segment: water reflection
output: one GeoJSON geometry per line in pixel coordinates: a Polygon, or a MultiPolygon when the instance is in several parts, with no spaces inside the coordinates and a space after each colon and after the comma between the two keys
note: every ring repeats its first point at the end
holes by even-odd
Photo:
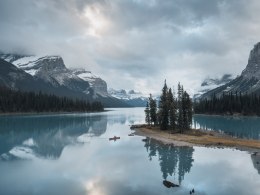
{"type": "Polygon", "coordinates": [[[258,174],[260,174],[260,153],[256,153],[258,154],[255,153],[250,155],[252,156],[251,157],[254,168],[258,171],[258,174]]]}
{"type": "Polygon", "coordinates": [[[82,115],[54,115],[52,116],[29,116],[1,117],[0,122],[1,126],[0,131],[0,149],[1,159],[4,160],[16,159],[20,157],[27,158],[31,158],[33,152],[33,155],[40,156],[47,158],[59,158],[64,147],[69,144],[82,141],[79,139],[81,135],[95,136],[99,136],[106,132],[107,124],[107,116],[105,115],[88,116],[82,115]]]}
{"type": "Polygon", "coordinates": [[[142,140],[145,142],[144,148],[145,147],[148,153],[149,158],[151,161],[154,157],[158,156],[158,160],[159,160],[163,179],[166,180],[168,176],[177,176],[180,185],[184,178],[185,174],[190,172],[190,170],[192,166],[193,160],[194,162],[193,155],[194,149],[191,147],[176,147],[171,144],[163,144],[153,139],[147,138],[142,140]]]}
{"type": "Polygon", "coordinates": [[[162,145],[158,142],[149,139],[142,141],[143,137],[127,135],[131,132],[128,124],[145,122],[143,109],[130,108],[128,109],[118,109],[108,112],[85,115],[80,114],[76,115],[25,117],[0,117],[0,149],[5,155],[20,154],[27,155],[31,160],[0,161],[0,194],[25,195],[31,194],[44,195],[86,195],[101,194],[110,195],[126,195],[137,194],[148,195],[169,194],[187,195],[194,186],[195,194],[203,195],[208,194],[215,195],[246,194],[259,195],[260,177],[252,163],[257,161],[246,152],[230,149],[219,149],[199,147],[176,147],[169,145],[162,145]],[[167,188],[162,184],[165,178],[175,184],[181,183],[181,187],[167,188]],[[111,142],[107,139],[115,135],[122,137],[117,142],[111,142]],[[48,156],[56,156],[54,161],[48,156]],[[57,150],[56,152],[49,150],[57,150]]]}
{"type": "Polygon", "coordinates": [[[193,127],[195,128],[199,128],[207,130],[214,130],[221,131],[230,135],[233,136],[241,138],[260,139],[260,118],[258,117],[237,117],[217,116],[195,115],[193,119],[193,127]]]}

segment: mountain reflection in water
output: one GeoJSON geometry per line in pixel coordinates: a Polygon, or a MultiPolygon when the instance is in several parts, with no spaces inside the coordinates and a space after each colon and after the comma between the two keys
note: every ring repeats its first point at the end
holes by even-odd
{"type": "Polygon", "coordinates": [[[77,140],[80,135],[88,134],[90,136],[99,136],[106,132],[107,124],[107,115],[101,115],[91,116],[79,115],[76,116],[72,115],[55,115],[51,116],[48,115],[44,116],[34,116],[32,121],[32,116],[24,117],[19,116],[9,117],[8,118],[4,117],[0,117],[0,124],[5,124],[1,126],[0,135],[0,154],[2,154],[0,158],[8,160],[14,158],[16,158],[13,154],[20,151],[29,153],[32,150],[37,156],[41,156],[47,158],[59,158],[61,154],[63,149],[66,145],[80,141],[81,140],[77,140]]]}

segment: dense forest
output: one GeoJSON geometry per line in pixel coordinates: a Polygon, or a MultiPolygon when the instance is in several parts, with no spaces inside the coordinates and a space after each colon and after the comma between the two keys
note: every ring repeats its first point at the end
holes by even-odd
{"type": "Polygon", "coordinates": [[[184,90],[182,85],[178,84],[177,98],[170,87],[169,90],[165,81],[160,98],[158,108],[157,103],[155,99],[153,99],[151,95],[147,103],[145,111],[145,119],[147,124],[150,125],[159,126],[161,130],[170,130],[177,131],[181,133],[191,128],[192,120],[192,102],[188,93],[184,90]]]}
{"type": "Polygon", "coordinates": [[[210,99],[204,99],[194,103],[194,109],[195,113],[202,114],[226,114],[231,115],[235,114],[250,115],[256,115],[260,116],[260,96],[255,94],[246,94],[242,95],[241,93],[235,93],[229,92],[231,93],[223,93],[222,96],[218,97],[217,98],[214,94],[210,99]]]}
{"type": "Polygon", "coordinates": [[[0,87],[0,113],[23,112],[75,112],[73,111],[82,112],[103,111],[103,105],[99,102],[94,102],[90,103],[86,101],[82,100],[75,100],[64,97],[59,97],[54,95],[50,95],[41,93],[15,91],[5,87],[0,87]]]}

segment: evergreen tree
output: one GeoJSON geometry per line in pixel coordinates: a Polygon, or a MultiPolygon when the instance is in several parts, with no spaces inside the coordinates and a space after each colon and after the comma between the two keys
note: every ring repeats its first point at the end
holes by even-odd
{"type": "Polygon", "coordinates": [[[151,121],[150,112],[149,102],[148,101],[145,109],[145,122],[150,126],[151,125],[151,121]]]}
{"type": "Polygon", "coordinates": [[[155,126],[157,123],[157,107],[156,100],[152,98],[152,95],[150,94],[149,102],[150,110],[150,119],[152,125],[152,122],[155,126]]]}
{"type": "Polygon", "coordinates": [[[176,128],[177,111],[177,107],[175,99],[171,89],[171,87],[168,92],[167,97],[169,112],[169,125],[171,130],[175,130],[176,128]]]}
{"type": "Polygon", "coordinates": [[[183,129],[181,130],[187,130],[191,128],[192,120],[192,105],[191,100],[187,92],[185,90],[182,97],[182,105],[183,121],[183,129]]]}
{"type": "Polygon", "coordinates": [[[167,96],[168,90],[166,82],[166,79],[164,85],[164,86],[162,90],[162,93],[160,98],[159,107],[159,113],[160,125],[160,129],[162,130],[166,130],[168,129],[169,119],[169,114],[168,103],[167,96]]]}
{"type": "Polygon", "coordinates": [[[183,127],[184,129],[183,124],[183,88],[180,84],[179,82],[178,85],[178,116],[177,125],[181,133],[183,132],[183,127]]]}
{"type": "MultiPolygon", "coordinates": [[[[161,130],[166,130],[169,128],[172,130],[179,129],[180,132],[183,133],[183,131],[191,128],[192,122],[193,105],[189,95],[183,88],[179,82],[178,87],[178,97],[176,100],[170,87],[169,91],[165,80],[164,85],[162,89],[162,93],[160,97],[158,113],[157,108],[156,102],[150,94],[149,103],[146,107],[145,112],[145,117],[146,123],[155,125],[159,124],[161,130]]],[[[259,111],[260,113],[260,108],[259,111]]]]}
{"type": "Polygon", "coordinates": [[[187,92],[188,97],[187,95],[188,103],[187,101],[188,106],[187,104],[188,109],[187,113],[188,119],[188,129],[191,129],[192,125],[193,108],[192,100],[187,92]]]}

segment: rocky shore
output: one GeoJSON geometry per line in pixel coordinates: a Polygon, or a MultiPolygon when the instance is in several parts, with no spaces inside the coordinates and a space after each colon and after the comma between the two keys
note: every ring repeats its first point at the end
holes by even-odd
{"type": "Polygon", "coordinates": [[[138,125],[132,125],[130,129],[134,130],[136,135],[145,136],[162,142],[166,144],[173,144],[177,146],[194,146],[217,147],[227,147],[234,148],[242,150],[255,151],[260,152],[260,141],[258,140],[244,139],[236,138],[229,136],[225,134],[221,134],[213,131],[208,131],[193,129],[186,131],[182,134],[176,132],[168,131],[162,131],[157,127],[153,127],[143,124],[138,125]]]}

